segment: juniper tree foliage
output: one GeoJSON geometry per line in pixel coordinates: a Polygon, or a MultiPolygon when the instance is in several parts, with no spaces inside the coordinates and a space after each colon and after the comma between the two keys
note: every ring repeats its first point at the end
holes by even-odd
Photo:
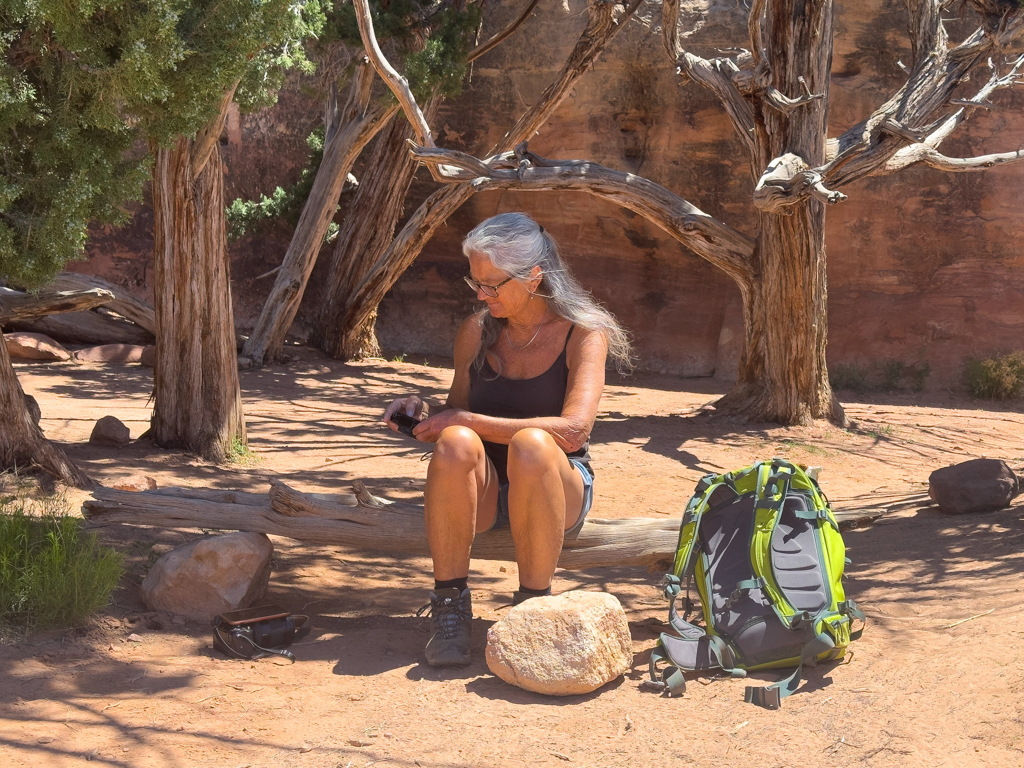
{"type": "Polygon", "coordinates": [[[297,3],[293,0],[6,0],[0,10],[0,279],[31,287],[46,282],[68,261],[82,256],[89,221],[120,223],[125,219],[124,202],[139,197],[148,169],[145,145],[167,145],[178,135],[192,136],[215,115],[224,91],[238,83],[235,99],[244,111],[272,104],[288,66],[309,67],[301,40],[319,31],[325,20],[318,0],[297,3]]]}

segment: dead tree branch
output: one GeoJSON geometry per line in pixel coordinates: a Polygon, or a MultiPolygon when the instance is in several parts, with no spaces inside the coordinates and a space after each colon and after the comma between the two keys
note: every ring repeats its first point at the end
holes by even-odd
{"type": "MultiPolygon", "coordinates": [[[[842,199],[834,190],[882,169],[907,145],[928,144],[927,139],[934,132],[939,140],[955,127],[949,120],[961,121],[963,116],[947,118],[940,114],[953,97],[955,90],[986,57],[996,55],[1018,40],[1024,30],[1024,14],[1018,9],[1007,11],[995,22],[990,16],[958,45],[950,47],[941,14],[945,6],[944,0],[922,0],[912,7],[912,42],[916,61],[904,86],[869,117],[840,136],[830,159],[821,167],[801,169],[777,157],[762,176],[759,186],[765,194],[755,195],[755,204],[761,210],[777,212],[795,202],[814,196],[833,203],[842,199]]],[[[923,162],[928,159],[948,169],[974,170],[992,159],[959,163],[923,148],[915,148],[894,164],[893,171],[905,166],[904,161],[923,162]]],[[[1002,154],[996,162],[1006,162],[1012,159],[1002,154]]]]}
{"type": "MultiPolygon", "coordinates": [[[[962,107],[947,118],[921,142],[901,149],[872,175],[885,175],[896,172],[916,163],[924,162],[931,165],[926,158],[945,158],[936,151],[943,141],[951,135],[977,108],[988,109],[993,107],[986,101],[995,91],[1013,87],[1021,83],[1020,76],[1021,70],[1024,65],[1024,54],[1013,60],[1009,71],[1005,74],[1000,74],[997,66],[990,57],[987,64],[992,74],[985,85],[970,99],[951,100],[950,103],[962,107]]],[[[948,167],[943,170],[975,170],[992,166],[984,165],[975,168],[958,168],[948,167]]]]}
{"type": "Polygon", "coordinates": [[[496,189],[536,190],[578,190],[609,200],[643,216],[700,256],[729,274],[745,291],[754,279],[752,264],[753,240],[723,223],[661,186],[645,178],[585,161],[548,160],[529,151],[525,141],[514,152],[497,156],[486,162],[467,154],[450,150],[412,146],[411,151],[415,157],[429,164],[443,163],[466,170],[477,176],[472,183],[477,191],[496,189]]]}
{"type": "MultiPolygon", "coordinates": [[[[731,119],[734,129],[752,154],[754,150],[754,114],[752,106],[745,98],[741,86],[749,88],[751,80],[750,74],[743,74],[739,61],[724,57],[709,60],[684,51],[677,60],[678,72],[705,87],[714,93],[721,103],[731,119]]],[[[750,53],[744,52],[742,56],[746,63],[751,62],[750,53]]]]}
{"type": "Polygon", "coordinates": [[[502,30],[494,35],[488,40],[472,49],[469,53],[466,58],[467,63],[471,63],[499,45],[518,30],[519,28],[529,17],[538,4],[540,0],[530,0],[529,4],[519,17],[502,30]]]}
{"type": "Polygon", "coordinates": [[[356,17],[362,43],[372,65],[378,74],[398,100],[407,118],[414,129],[418,141],[425,146],[435,146],[431,130],[417,104],[406,79],[390,65],[380,48],[375,34],[368,0],[353,0],[356,17]]]}

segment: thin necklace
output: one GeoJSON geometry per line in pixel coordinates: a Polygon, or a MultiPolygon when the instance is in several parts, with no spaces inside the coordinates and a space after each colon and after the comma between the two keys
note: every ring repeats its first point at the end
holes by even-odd
{"type": "Polygon", "coordinates": [[[530,346],[538,336],[543,326],[543,323],[541,323],[534,334],[528,342],[520,347],[517,347],[512,344],[508,331],[508,326],[505,327],[505,335],[508,346],[515,351],[520,351],[530,346]]]}

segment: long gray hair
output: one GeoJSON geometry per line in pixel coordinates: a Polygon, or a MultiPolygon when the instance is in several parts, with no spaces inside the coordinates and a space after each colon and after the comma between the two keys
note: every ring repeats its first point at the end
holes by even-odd
{"type": "MultiPolygon", "coordinates": [[[[572,275],[562,259],[554,239],[530,217],[522,213],[504,213],[485,220],[468,234],[463,243],[463,252],[468,257],[471,252],[483,253],[496,267],[514,279],[528,281],[534,266],[540,266],[542,276],[537,295],[546,299],[555,314],[583,328],[600,332],[608,342],[608,354],[620,372],[628,372],[632,367],[631,339],[612,314],[594,300],[572,275]]],[[[485,311],[482,321],[481,345],[474,365],[479,371],[486,359],[486,352],[495,343],[508,322],[503,318],[495,318],[485,311]]]]}

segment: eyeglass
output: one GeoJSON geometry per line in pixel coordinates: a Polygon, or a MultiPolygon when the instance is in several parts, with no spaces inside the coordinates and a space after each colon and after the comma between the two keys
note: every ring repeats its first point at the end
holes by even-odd
{"type": "Polygon", "coordinates": [[[463,277],[468,286],[475,292],[481,292],[485,295],[494,298],[498,297],[498,290],[504,285],[514,279],[514,277],[509,277],[495,285],[489,285],[481,283],[468,276],[463,277]]]}

